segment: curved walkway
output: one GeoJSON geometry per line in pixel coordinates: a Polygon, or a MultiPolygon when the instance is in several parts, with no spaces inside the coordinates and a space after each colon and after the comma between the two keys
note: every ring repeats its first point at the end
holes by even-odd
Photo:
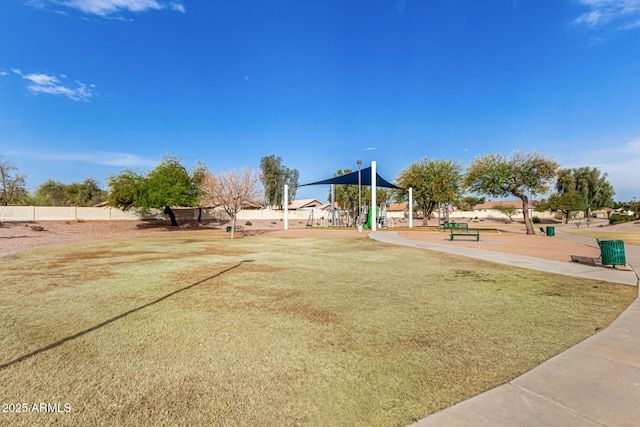
{"type": "MultiPolygon", "coordinates": [[[[637,426],[640,422],[640,316],[640,299],[636,299],[609,327],[510,382],[455,405],[416,423],[414,427],[453,426],[520,426],[525,427],[554,426],[637,426]]],[[[414,241],[399,237],[396,232],[381,231],[369,234],[371,238],[383,242],[446,252],[527,268],[562,274],[632,285],[636,285],[638,280],[633,272],[586,266],[580,264],[557,262],[478,249],[414,241]]],[[[638,270],[640,266],[640,247],[625,245],[626,260],[638,270]]],[[[598,247],[594,239],[557,232],[557,237],[569,239],[598,247]]]]}

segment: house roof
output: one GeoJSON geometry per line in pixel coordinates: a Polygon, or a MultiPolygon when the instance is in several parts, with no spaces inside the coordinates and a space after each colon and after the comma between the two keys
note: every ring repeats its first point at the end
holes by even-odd
{"type": "MultiPolygon", "coordinates": [[[[482,204],[478,204],[474,206],[473,210],[493,210],[496,206],[500,205],[505,206],[511,206],[518,209],[522,209],[523,204],[521,200],[503,200],[501,201],[489,201],[482,204]]],[[[534,208],[536,204],[536,200],[529,200],[529,207],[530,209],[534,208]]]]}
{"type": "Polygon", "coordinates": [[[299,200],[295,200],[289,204],[288,209],[291,210],[296,210],[306,208],[320,208],[325,204],[316,199],[303,199],[299,200]]]}
{"type": "Polygon", "coordinates": [[[387,207],[387,211],[403,211],[408,209],[408,204],[406,203],[391,203],[386,205],[387,207]]]}

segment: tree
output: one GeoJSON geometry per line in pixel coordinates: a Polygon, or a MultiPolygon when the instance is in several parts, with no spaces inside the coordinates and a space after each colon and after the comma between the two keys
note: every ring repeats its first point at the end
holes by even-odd
{"type": "Polygon", "coordinates": [[[574,190],[570,191],[553,193],[549,198],[548,205],[549,209],[562,212],[565,218],[565,224],[568,224],[572,212],[584,211],[584,200],[582,195],[574,190]]]}
{"type": "Polygon", "coordinates": [[[283,205],[283,190],[285,184],[289,186],[289,203],[295,199],[298,183],[299,173],[297,169],[290,169],[282,164],[282,158],[274,155],[270,155],[261,158],[260,167],[262,174],[261,178],[264,188],[265,203],[272,207],[277,207],[281,209],[283,205]]]}
{"type": "Polygon", "coordinates": [[[509,159],[502,154],[492,153],[477,157],[469,166],[465,179],[466,186],[473,192],[487,195],[491,197],[504,197],[512,195],[522,200],[523,206],[523,213],[527,234],[535,234],[529,213],[529,200],[527,194],[535,195],[547,192],[551,181],[556,175],[558,164],[550,158],[535,152],[524,153],[517,150],[509,159]]]}
{"type": "Polygon", "coordinates": [[[152,208],[160,208],[169,216],[172,226],[178,226],[172,206],[192,207],[197,205],[198,199],[197,188],[194,182],[194,177],[190,175],[181,163],[179,156],[166,156],[161,160],[160,164],[145,176],[126,169],[116,176],[112,176],[107,180],[111,189],[108,204],[126,211],[135,208],[145,211],[152,208]]]}
{"type": "Polygon", "coordinates": [[[261,177],[258,171],[245,167],[240,170],[230,170],[216,174],[206,173],[200,185],[200,199],[202,204],[212,206],[222,206],[225,211],[232,219],[231,234],[233,240],[235,230],[237,214],[245,206],[259,203],[263,196],[260,186],[261,177]]]}
{"type": "MultiPolygon", "coordinates": [[[[356,218],[357,214],[359,197],[358,196],[358,185],[335,185],[335,201],[340,208],[340,209],[347,210],[352,218],[356,218]]],[[[332,176],[336,177],[348,174],[354,172],[350,169],[338,169],[332,176]]],[[[361,188],[362,191],[361,196],[361,201],[364,206],[366,202],[365,197],[365,189],[361,188]]],[[[331,200],[330,191],[326,200],[331,200]]]]}
{"type": "Polygon", "coordinates": [[[106,192],[100,189],[97,182],[93,179],[89,178],[81,183],[75,182],[67,185],[61,182],[50,179],[38,187],[35,192],[33,201],[35,205],[42,206],[93,206],[106,200],[106,192]]]}
{"type": "Polygon", "coordinates": [[[486,200],[485,197],[468,196],[464,196],[454,201],[454,206],[460,210],[465,211],[471,211],[476,205],[485,203],[486,200]]]}
{"type": "Polygon", "coordinates": [[[72,205],[79,206],[94,206],[106,200],[106,192],[101,189],[100,188],[96,180],[89,178],[80,183],[74,182],[66,186],[65,191],[68,200],[72,205]]]}
{"type": "Polygon", "coordinates": [[[17,202],[24,196],[27,194],[25,186],[26,180],[26,175],[16,173],[17,168],[0,154],[0,205],[8,206],[17,202]]]}
{"type": "Polygon", "coordinates": [[[501,213],[509,218],[509,222],[513,222],[513,221],[512,217],[515,216],[518,212],[517,208],[511,205],[503,204],[498,204],[493,207],[493,210],[495,210],[501,213]]]}
{"type": "Polygon", "coordinates": [[[462,167],[459,163],[443,159],[431,159],[426,158],[410,165],[402,171],[396,181],[398,186],[403,188],[397,192],[398,200],[408,200],[408,188],[413,187],[413,198],[423,215],[423,227],[428,226],[428,220],[432,213],[439,203],[452,203],[459,195],[462,179],[462,167]]]}
{"type": "Polygon", "coordinates": [[[563,169],[558,172],[558,178],[556,188],[559,193],[572,192],[576,192],[581,195],[583,208],[586,217],[590,217],[592,209],[599,209],[606,206],[612,206],[615,193],[614,189],[608,181],[606,173],[602,174],[598,168],[582,167],[581,168],[563,169]]]}
{"type": "Polygon", "coordinates": [[[636,215],[640,214],[640,201],[638,200],[634,197],[631,201],[625,202],[619,202],[615,203],[613,207],[617,209],[622,209],[626,211],[630,211],[635,213],[636,215]]]}
{"type": "Polygon", "coordinates": [[[142,188],[145,177],[130,170],[124,170],[117,175],[109,177],[108,182],[110,189],[108,200],[108,205],[120,208],[124,211],[127,211],[138,207],[140,198],[139,194],[142,188]]]}
{"type": "Polygon", "coordinates": [[[65,186],[62,182],[49,179],[38,187],[34,193],[36,205],[41,206],[64,206],[68,205],[65,190],[65,186]]]}

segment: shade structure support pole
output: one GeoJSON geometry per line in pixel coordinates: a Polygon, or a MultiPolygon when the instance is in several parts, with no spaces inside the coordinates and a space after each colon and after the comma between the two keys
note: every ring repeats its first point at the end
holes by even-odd
{"type": "Polygon", "coordinates": [[[332,219],[331,221],[332,227],[335,227],[335,184],[331,184],[331,211],[332,219]]]}
{"type": "Polygon", "coordinates": [[[373,219],[371,223],[371,230],[376,232],[377,222],[377,211],[376,207],[377,203],[376,198],[376,187],[377,182],[376,175],[377,175],[376,168],[376,162],[372,160],[371,167],[371,202],[373,219]]]}

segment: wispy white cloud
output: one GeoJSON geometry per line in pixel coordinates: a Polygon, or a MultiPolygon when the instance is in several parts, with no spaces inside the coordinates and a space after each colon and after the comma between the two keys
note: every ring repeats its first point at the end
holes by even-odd
{"type": "Polygon", "coordinates": [[[165,9],[185,13],[186,9],[181,0],[32,0],[28,3],[35,7],[43,8],[49,5],[56,7],[60,7],[77,10],[87,14],[96,15],[104,17],[124,12],[144,12],[150,10],[161,10],[165,9]]]}
{"type": "Polygon", "coordinates": [[[640,16],[640,0],[578,0],[578,2],[589,9],[573,22],[578,25],[583,25],[594,28],[602,27],[608,24],[614,25],[619,29],[624,30],[639,27],[640,23],[638,19],[640,16]]]}
{"type": "MultiPolygon", "coordinates": [[[[28,86],[28,88],[31,92],[36,94],[43,93],[66,96],[70,99],[77,101],[89,101],[89,99],[93,97],[93,93],[92,89],[96,86],[92,84],[88,86],[82,82],[76,81],[75,83],[75,87],[63,84],[57,76],[38,73],[34,73],[23,75],[21,72],[16,74],[22,75],[23,78],[31,82],[28,86]]],[[[66,78],[66,75],[61,75],[61,78],[66,78]]]]}
{"type": "Polygon", "coordinates": [[[8,76],[9,74],[9,73],[3,70],[0,70],[0,76],[8,76]]]}
{"type": "Polygon", "coordinates": [[[114,166],[128,168],[134,168],[138,167],[143,168],[153,167],[157,165],[158,160],[145,158],[131,153],[111,152],[106,152],[96,151],[98,152],[82,153],[42,154],[37,154],[36,157],[51,160],[75,162],[81,162],[109,166],[114,166]]]}
{"type": "Polygon", "coordinates": [[[637,172],[640,161],[640,137],[622,145],[614,147],[588,150],[580,150],[574,153],[556,157],[556,160],[561,164],[563,168],[584,167],[584,166],[597,167],[600,171],[608,174],[609,181],[615,189],[616,193],[615,199],[619,201],[629,200],[633,197],[640,197],[640,185],[638,185],[637,172]]]}
{"type": "Polygon", "coordinates": [[[374,147],[367,147],[369,148],[365,148],[361,151],[372,151],[377,149],[374,147]]]}
{"type": "Polygon", "coordinates": [[[11,72],[13,72],[15,74],[19,75],[23,75],[22,71],[20,69],[16,68],[11,68],[11,72]]]}

